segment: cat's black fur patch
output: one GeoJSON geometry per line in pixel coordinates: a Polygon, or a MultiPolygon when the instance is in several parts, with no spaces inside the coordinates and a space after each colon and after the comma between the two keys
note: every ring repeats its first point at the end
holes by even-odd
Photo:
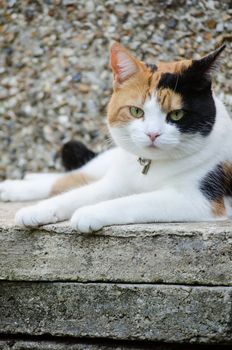
{"type": "MultiPolygon", "coordinates": [[[[207,136],[211,131],[214,125],[216,117],[216,109],[212,93],[211,84],[211,73],[217,65],[218,59],[226,46],[223,45],[210,54],[198,60],[192,60],[191,65],[180,73],[163,73],[158,84],[157,89],[164,88],[168,88],[180,94],[183,100],[183,109],[185,113],[184,117],[175,123],[181,132],[186,133],[199,133],[204,136],[207,136]]],[[[169,120],[170,124],[173,121],[169,120]]]]}
{"type": "Polygon", "coordinates": [[[95,153],[87,148],[83,143],[79,141],[72,140],[64,144],[61,150],[61,157],[62,163],[65,169],[65,170],[69,171],[77,169],[85,164],[97,155],[95,153]]]}
{"type": "Polygon", "coordinates": [[[174,123],[182,133],[199,133],[204,136],[207,136],[211,131],[215,122],[216,114],[216,109],[212,93],[210,80],[202,78],[200,79],[193,78],[192,72],[188,70],[180,75],[178,74],[166,73],[162,74],[159,82],[157,88],[169,88],[182,96],[183,104],[183,109],[185,113],[184,117],[179,121],[174,123]]]}
{"type": "Polygon", "coordinates": [[[206,198],[212,201],[216,201],[221,199],[225,196],[232,196],[232,180],[231,173],[226,173],[226,168],[222,165],[224,164],[218,164],[214,169],[207,173],[205,177],[203,179],[200,184],[200,189],[206,198]]]}
{"type": "Polygon", "coordinates": [[[226,179],[224,170],[222,165],[220,164],[208,173],[206,175],[203,179],[200,184],[200,189],[203,194],[208,200],[212,201],[216,201],[221,199],[225,196],[227,191],[226,186],[226,179]]]}
{"type": "Polygon", "coordinates": [[[155,64],[152,64],[146,63],[146,67],[149,68],[152,73],[155,73],[153,72],[157,71],[158,68],[157,67],[155,64]]]}

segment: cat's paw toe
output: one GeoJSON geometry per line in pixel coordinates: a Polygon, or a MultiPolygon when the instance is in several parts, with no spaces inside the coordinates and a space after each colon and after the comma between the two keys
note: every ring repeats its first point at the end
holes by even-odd
{"type": "Polygon", "coordinates": [[[93,207],[89,206],[90,207],[84,207],[77,210],[73,215],[71,219],[71,227],[76,230],[77,230],[82,233],[89,233],[91,232],[100,230],[104,225],[103,221],[101,219],[97,214],[93,207]]]}
{"type": "Polygon", "coordinates": [[[37,211],[35,206],[31,206],[33,207],[28,207],[20,209],[16,214],[15,217],[15,221],[17,225],[22,226],[31,227],[35,227],[39,225],[41,223],[39,223],[37,211]]]}

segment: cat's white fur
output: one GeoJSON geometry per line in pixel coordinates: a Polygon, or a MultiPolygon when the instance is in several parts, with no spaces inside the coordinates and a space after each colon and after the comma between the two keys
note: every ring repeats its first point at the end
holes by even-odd
{"type": "MultiPolygon", "coordinates": [[[[71,219],[71,226],[82,232],[88,232],[97,230],[106,225],[134,223],[157,222],[194,221],[215,219],[209,202],[199,189],[199,181],[220,162],[227,161],[232,161],[232,123],[226,110],[221,101],[214,97],[217,111],[215,124],[211,133],[208,137],[195,136],[193,141],[190,136],[181,135],[177,129],[164,122],[153,96],[151,100],[144,107],[145,114],[144,123],[140,120],[135,120],[123,128],[111,128],[112,135],[119,147],[110,150],[95,158],[81,168],[81,172],[100,178],[96,182],[40,202],[32,206],[21,209],[16,215],[16,223],[20,225],[35,226],[71,219]],[[147,175],[142,174],[142,168],[137,160],[139,156],[153,159],[147,175]],[[151,142],[146,133],[154,131],[162,135],[155,140],[156,148],[150,147],[151,142]]],[[[38,199],[42,197],[47,197],[53,184],[57,180],[57,175],[33,178],[22,181],[6,181],[0,184],[0,199],[12,201],[38,199]]]]}

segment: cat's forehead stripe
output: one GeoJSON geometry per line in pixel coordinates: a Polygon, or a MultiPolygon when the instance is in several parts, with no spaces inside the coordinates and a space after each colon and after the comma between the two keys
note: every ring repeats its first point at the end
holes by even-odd
{"type": "Polygon", "coordinates": [[[174,110],[183,108],[183,99],[181,95],[173,90],[174,89],[160,87],[159,84],[160,80],[162,76],[163,75],[158,72],[152,75],[152,82],[150,83],[149,92],[150,93],[146,92],[145,101],[147,101],[153,95],[155,95],[158,103],[162,112],[168,113],[174,110]]]}
{"type": "Polygon", "coordinates": [[[181,95],[170,89],[158,89],[157,92],[156,97],[157,95],[157,100],[163,112],[168,113],[174,110],[182,109],[183,107],[183,101],[181,95]]]}
{"type": "Polygon", "coordinates": [[[164,112],[162,113],[167,114],[170,112],[174,110],[182,109],[183,107],[183,103],[181,95],[176,93],[173,91],[169,89],[158,89],[160,90],[155,90],[149,94],[144,104],[144,109],[146,114],[147,108],[149,105],[149,110],[153,109],[153,115],[157,114],[159,112],[164,112]],[[155,110],[150,106],[156,106],[155,110]]]}
{"type": "MultiPolygon", "coordinates": [[[[148,83],[148,88],[145,93],[144,98],[144,102],[148,100],[152,96],[153,92],[157,92],[157,99],[161,109],[163,112],[168,113],[175,109],[180,109],[183,107],[183,103],[181,95],[176,93],[175,91],[169,88],[162,88],[162,85],[160,83],[162,79],[161,78],[166,74],[171,74],[176,75],[180,74],[192,64],[192,60],[184,60],[168,63],[160,63],[156,66],[156,70],[152,72],[149,78],[148,83]]],[[[150,65],[145,65],[148,67],[150,65]]]]}

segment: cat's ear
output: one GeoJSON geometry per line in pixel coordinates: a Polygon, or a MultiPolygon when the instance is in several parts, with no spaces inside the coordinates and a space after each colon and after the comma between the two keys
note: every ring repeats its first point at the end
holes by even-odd
{"type": "Polygon", "coordinates": [[[111,66],[113,71],[115,83],[121,84],[122,83],[127,80],[141,69],[139,61],[132,56],[125,48],[115,41],[111,46],[111,66]]]}
{"type": "Polygon", "coordinates": [[[211,76],[213,72],[217,69],[219,62],[220,56],[224,49],[225,49],[226,45],[223,45],[211,53],[205,56],[198,60],[193,60],[192,63],[190,70],[199,77],[204,78],[208,80],[211,80],[211,76]]]}

